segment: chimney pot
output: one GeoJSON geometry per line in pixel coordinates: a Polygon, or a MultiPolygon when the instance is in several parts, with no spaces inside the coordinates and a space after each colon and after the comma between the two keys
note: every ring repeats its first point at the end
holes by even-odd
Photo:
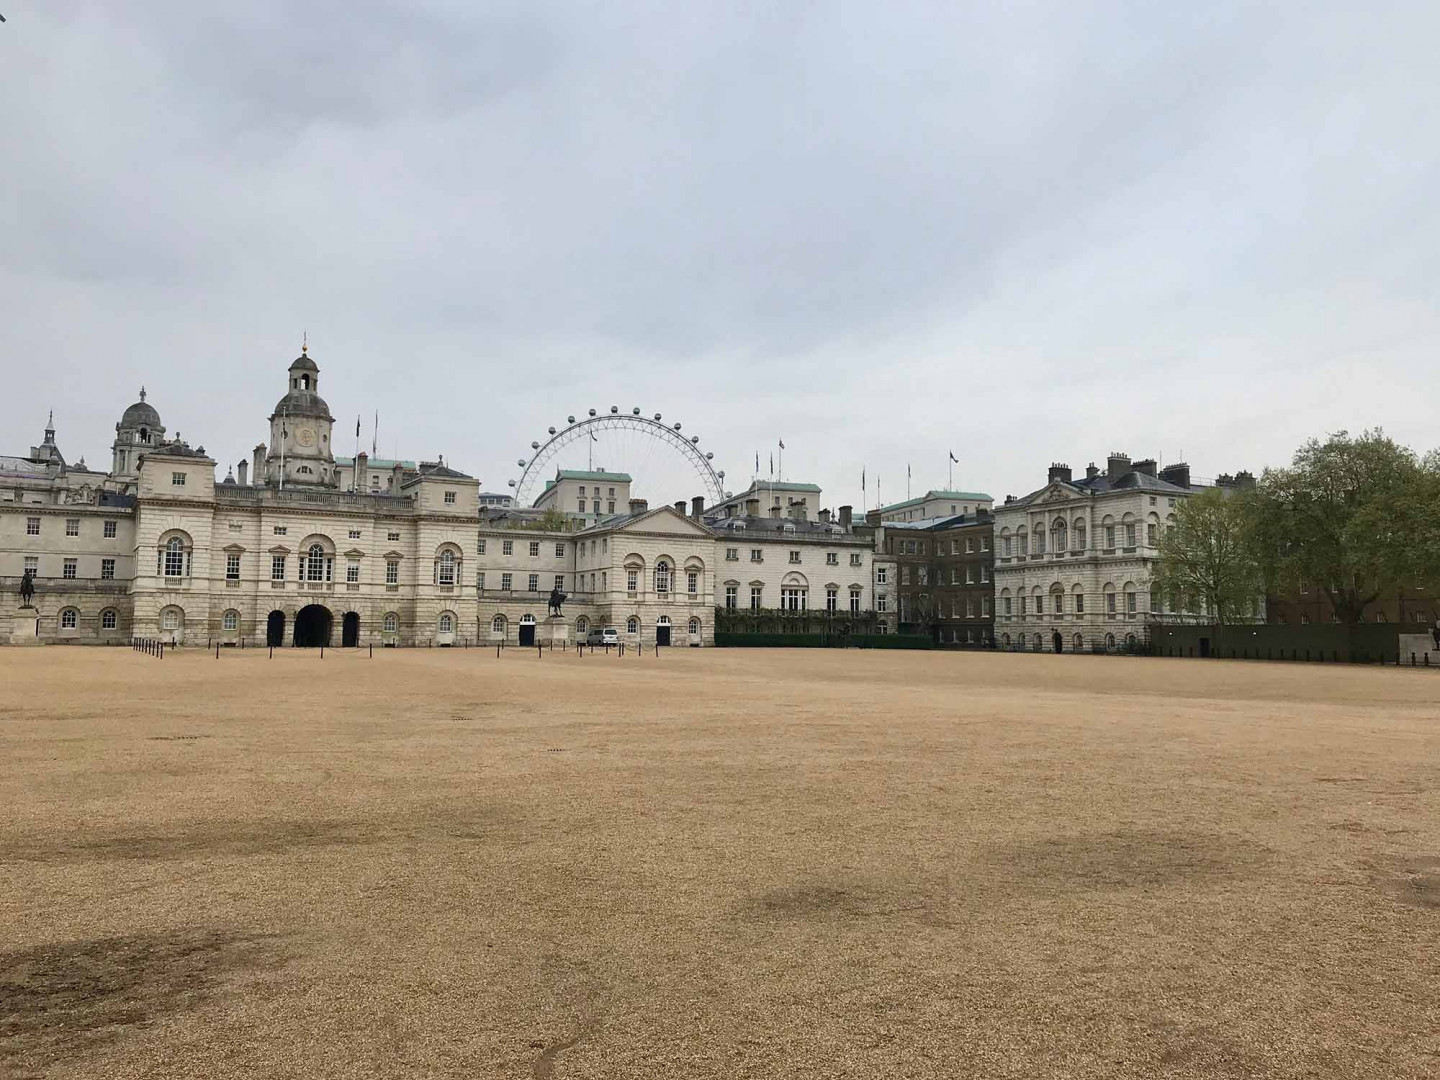
{"type": "Polygon", "coordinates": [[[248,484],[248,478],[249,462],[242,460],[237,465],[238,483],[243,486],[248,484]]]}
{"type": "Polygon", "coordinates": [[[703,515],[705,501],[703,496],[694,496],[691,501],[691,516],[697,521],[701,519],[703,515]]]}
{"type": "Polygon", "coordinates": [[[631,514],[639,514],[648,511],[648,500],[640,498],[630,498],[629,505],[631,514]]]}
{"type": "Polygon", "coordinates": [[[1113,481],[1123,475],[1130,470],[1130,460],[1127,454],[1112,451],[1107,460],[1107,478],[1113,481]]]}
{"type": "Polygon", "coordinates": [[[1097,477],[1099,473],[1097,466],[1092,462],[1087,465],[1086,472],[1086,479],[1093,479],[1097,477]]]}
{"type": "Polygon", "coordinates": [[[750,498],[745,501],[745,512],[747,516],[758,517],[760,512],[760,502],[759,498],[750,498]]]}
{"type": "Polygon", "coordinates": [[[853,508],[851,505],[841,505],[838,510],[838,516],[839,523],[846,531],[850,530],[852,522],[853,508]]]}
{"type": "Polygon", "coordinates": [[[822,509],[818,511],[817,517],[820,523],[825,524],[830,524],[831,511],[827,509],[822,509]]]}
{"type": "Polygon", "coordinates": [[[1068,465],[1061,463],[1052,463],[1049,470],[1048,482],[1062,481],[1066,483],[1071,482],[1072,476],[1072,472],[1068,465]]]}

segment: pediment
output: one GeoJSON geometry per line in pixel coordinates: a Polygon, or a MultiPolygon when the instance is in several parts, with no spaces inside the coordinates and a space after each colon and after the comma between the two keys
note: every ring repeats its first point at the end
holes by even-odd
{"type": "Polygon", "coordinates": [[[358,549],[353,548],[343,553],[347,558],[356,559],[364,558],[364,552],[358,549]]]}
{"type": "Polygon", "coordinates": [[[402,553],[393,549],[384,554],[383,558],[390,559],[400,559],[404,557],[402,553]]]}
{"type": "Polygon", "coordinates": [[[676,512],[673,507],[666,506],[652,511],[624,524],[614,531],[621,533],[629,532],[668,535],[699,538],[709,538],[713,536],[709,529],[686,516],[676,512]]]}

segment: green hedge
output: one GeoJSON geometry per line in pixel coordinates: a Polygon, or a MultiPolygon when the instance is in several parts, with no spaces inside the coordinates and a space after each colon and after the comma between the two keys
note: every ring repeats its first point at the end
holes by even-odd
{"type": "Polygon", "coordinates": [[[715,644],[720,647],[786,647],[817,648],[833,646],[845,646],[865,648],[915,649],[932,649],[933,643],[929,636],[914,635],[853,634],[843,637],[831,637],[819,634],[717,632],[715,636],[715,644]]]}

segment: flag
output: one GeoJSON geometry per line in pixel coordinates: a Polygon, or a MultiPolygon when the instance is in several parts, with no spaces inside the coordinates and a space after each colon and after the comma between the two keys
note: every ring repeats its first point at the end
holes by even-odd
{"type": "Polygon", "coordinates": [[[958,458],[956,458],[952,450],[949,454],[949,460],[953,463],[958,463],[958,458]]]}
{"type": "Polygon", "coordinates": [[[758,477],[759,467],[759,463],[758,450],[755,456],[755,473],[758,477]]]}
{"type": "Polygon", "coordinates": [[[862,466],[862,494],[866,489],[866,473],[864,468],[862,466]]]}
{"type": "Polygon", "coordinates": [[[911,468],[908,462],[907,465],[907,483],[911,478],[911,468]]]}
{"type": "Polygon", "coordinates": [[[283,420],[282,421],[282,438],[288,438],[288,431],[283,420]]]}
{"type": "Polygon", "coordinates": [[[372,457],[378,455],[378,409],[375,413],[374,424],[372,431],[372,457]]]}
{"type": "Polygon", "coordinates": [[[783,439],[779,439],[779,449],[783,450],[785,448],[785,444],[783,443],[783,439]]]}
{"type": "Polygon", "coordinates": [[[774,457],[773,452],[769,458],[769,467],[771,475],[773,476],[774,470],[774,457]]]}
{"type": "Polygon", "coordinates": [[[593,431],[588,434],[590,434],[591,441],[598,441],[598,438],[593,431]]]}
{"type": "Polygon", "coordinates": [[[360,417],[357,413],[356,434],[356,438],[359,439],[361,432],[361,422],[360,417]]]}

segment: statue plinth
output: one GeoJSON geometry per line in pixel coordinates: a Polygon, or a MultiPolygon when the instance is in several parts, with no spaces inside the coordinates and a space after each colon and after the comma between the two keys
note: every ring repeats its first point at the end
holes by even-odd
{"type": "Polygon", "coordinates": [[[31,604],[22,604],[17,610],[12,619],[10,642],[16,645],[39,644],[39,611],[31,604]]]}
{"type": "Polygon", "coordinates": [[[551,648],[562,647],[568,643],[570,636],[570,626],[564,616],[551,615],[541,624],[540,643],[551,648]]]}

